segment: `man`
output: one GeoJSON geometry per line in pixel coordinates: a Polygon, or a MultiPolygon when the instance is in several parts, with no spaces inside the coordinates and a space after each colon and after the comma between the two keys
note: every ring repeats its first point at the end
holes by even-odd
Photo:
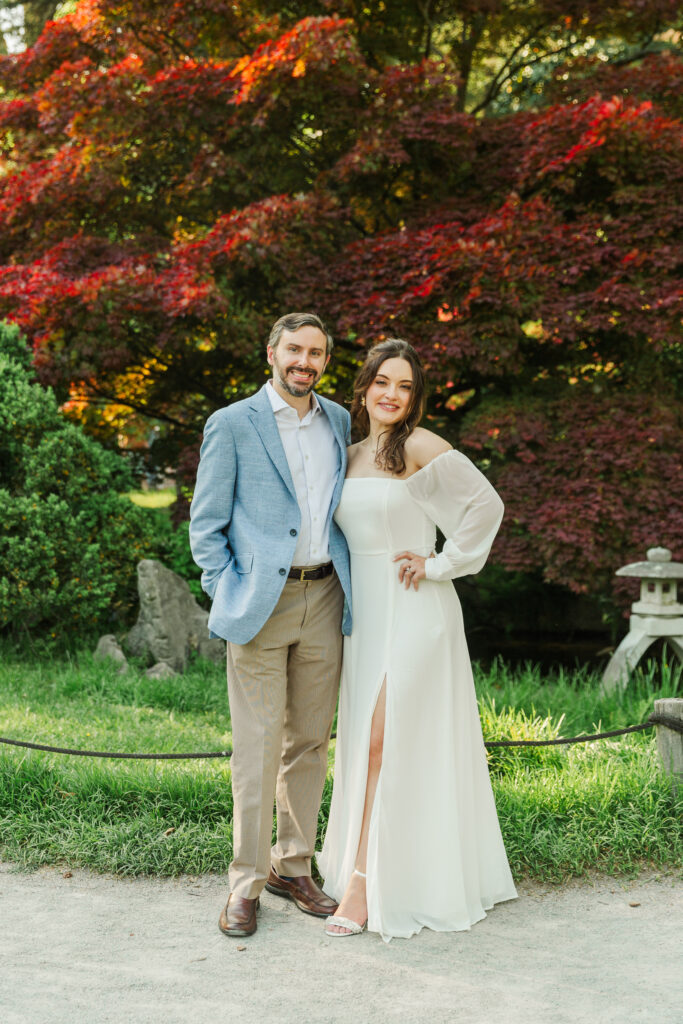
{"type": "Polygon", "coordinates": [[[209,631],[228,640],[227,673],[232,726],[233,858],[229,871],[230,895],[219,921],[220,930],[231,936],[246,936],[256,931],[256,910],[262,889],[293,900],[303,912],[326,918],[337,906],[311,879],[311,863],[340,672],[342,633],[350,633],[350,576],[347,544],[331,517],[339,501],[345,473],[351,418],[346,410],[312,391],[328,364],[332,341],[319,317],[309,313],[291,313],[280,318],[272,328],[266,352],[273,376],[253,397],[216,411],[207,421],[191,512],[190,537],[194,558],[203,570],[202,586],[212,599],[209,631]],[[277,841],[271,852],[273,801],[277,808],[277,841]]]}

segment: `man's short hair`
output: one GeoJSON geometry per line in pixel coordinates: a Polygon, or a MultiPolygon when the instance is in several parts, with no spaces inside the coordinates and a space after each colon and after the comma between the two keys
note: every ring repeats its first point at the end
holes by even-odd
{"type": "Polygon", "coordinates": [[[294,332],[305,326],[312,326],[320,330],[326,338],[326,355],[330,356],[333,346],[333,338],[320,317],[313,313],[305,312],[293,312],[280,317],[272,327],[268,341],[268,345],[275,351],[284,331],[294,332]]]}

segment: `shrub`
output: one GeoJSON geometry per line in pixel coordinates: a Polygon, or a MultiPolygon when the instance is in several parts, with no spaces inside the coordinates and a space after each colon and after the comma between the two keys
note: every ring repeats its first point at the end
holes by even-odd
{"type": "Polygon", "coordinates": [[[203,608],[208,608],[211,603],[201,587],[201,571],[192,557],[189,539],[189,521],[184,520],[175,525],[172,518],[175,504],[170,508],[148,509],[147,514],[154,523],[155,546],[154,553],[150,556],[158,559],[168,568],[185,580],[193,596],[203,608]]]}
{"type": "Polygon", "coordinates": [[[135,596],[135,568],[138,560],[150,554],[153,544],[153,521],[121,493],[133,486],[125,459],[109,451],[61,417],[53,392],[34,383],[28,350],[17,329],[0,323],[0,506],[3,510],[0,532],[0,630],[40,632],[53,638],[90,631],[106,620],[115,622],[124,619],[135,596]]]}
{"type": "Polygon", "coordinates": [[[209,603],[208,598],[202,589],[200,581],[201,572],[193,558],[189,540],[189,521],[184,521],[179,523],[169,536],[167,551],[162,559],[168,567],[186,580],[195,599],[206,608],[209,603]]]}

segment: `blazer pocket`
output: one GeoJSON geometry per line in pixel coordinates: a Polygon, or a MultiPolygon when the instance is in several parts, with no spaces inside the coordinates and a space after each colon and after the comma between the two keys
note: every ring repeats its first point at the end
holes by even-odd
{"type": "Polygon", "coordinates": [[[237,573],[244,574],[250,573],[252,570],[254,554],[250,553],[249,554],[235,555],[235,569],[237,573]]]}

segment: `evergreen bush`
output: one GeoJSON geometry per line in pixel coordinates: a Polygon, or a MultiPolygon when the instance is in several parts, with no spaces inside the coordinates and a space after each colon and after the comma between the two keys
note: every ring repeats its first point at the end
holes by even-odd
{"type": "Polygon", "coordinates": [[[208,608],[210,603],[201,586],[201,571],[196,564],[192,555],[189,539],[189,521],[182,521],[170,533],[166,550],[160,557],[169,568],[185,579],[194,597],[203,607],[208,608]]]}
{"type": "Polygon", "coordinates": [[[28,348],[16,327],[0,323],[0,506],[3,510],[0,528],[0,630],[38,634],[60,641],[71,635],[90,632],[105,623],[109,629],[124,620],[136,598],[135,568],[138,560],[153,553],[154,521],[122,494],[133,485],[124,458],[109,451],[61,416],[54,394],[34,381],[28,348]]]}

